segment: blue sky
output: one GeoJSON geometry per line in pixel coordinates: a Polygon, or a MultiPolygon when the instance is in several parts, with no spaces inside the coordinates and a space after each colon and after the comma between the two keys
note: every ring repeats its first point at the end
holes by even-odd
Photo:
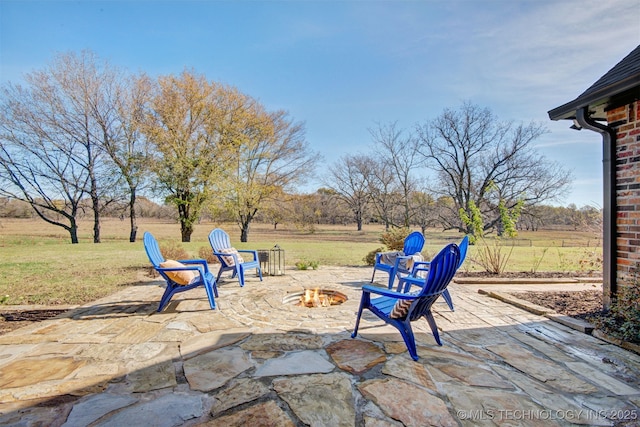
{"type": "MultiPolygon", "coordinates": [[[[153,76],[178,73],[187,68],[216,81],[227,83],[260,100],[269,109],[286,109],[295,120],[305,122],[310,146],[324,157],[317,174],[344,154],[367,153],[371,146],[370,128],[392,122],[408,129],[439,116],[445,108],[457,108],[465,100],[491,109],[502,120],[543,122],[551,132],[537,141],[540,152],[572,170],[575,178],[570,195],[554,204],[602,205],[602,139],[594,132],[569,130],[570,122],[550,122],[546,111],[573,100],[640,43],[640,0],[558,0],[290,1],[192,1],[164,0],[56,1],[0,0],[0,83],[19,83],[25,73],[44,68],[57,53],[90,49],[102,59],[133,72],[143,71],[153,76]]],[[[311,182],[302,191],[313,191],[321,184],[311,182]]]]}

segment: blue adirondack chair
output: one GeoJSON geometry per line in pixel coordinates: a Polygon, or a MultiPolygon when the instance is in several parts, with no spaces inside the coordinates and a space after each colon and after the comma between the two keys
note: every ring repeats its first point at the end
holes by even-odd
{"type": "Polygon", "coordinates": [[[393,285],[396,276],[398,276],[402,273],[409,274],[410,270],[406,268],[406,261],[411,258],[411,256],[419,253],[422,251],[425,241],[424,236],[419,231],[414,231],[407,236],[404,241],[404,245],[401,256],[396,257],[394,264],[389,264],[382,262],[383,253],[376,253],[374,268],[371,283],[373,283],[377,269],[383,271],[389,274],[388,288],[391,289],[393,285]]]}
{"type": "Polygon", "coordinates": [[[219,260],[221,265],[216,280],[219,280],[221,275],[225,271],[232,271],[232,279],[237,276],[241,287],[245,285],[245,271],[256,268],[256,272],[262,282],[263,279],[258,254],[256,250],[235,250],[231,245],[229,237],[227,233],[221,229],[217,228],[210,232],[208,238],[214,254],[219,260]],[[243,252],[252,256],[252,260],[244,260],[240,263],[238,258],[243,252]]]}
{"type": "MultiPolygon", "coordinates": [[[[398,291],[407,292],[410,290],[411,285],[421,286],[424,285],[424,280],[418,276],[419,273],[428,271],[430,262],[424,261],[419,261],[414,264],[411,274],[400,279],[397,288],[398,291]]],[[[460,260],[457,269],[461,267],[467,255],[469,240],[468,236],[465,236],[459,244],[460,256],[460,260]]],[[[448,289],[445,289],[442,295],[443,298],[451,310],[455,312],[453,303],[448,289]]]]}
{"type": "Polygon", "coordinates": [[[418,360],[416,345],[411,323],[423,317],[427,320],[437,344],[442,345],[435,320],[431,311],[432,305],[442,294],[453,277],[459,264],[460,254],[458,246],[453,243],[443,248],[433,259],[430,263],[428,274],[424,281],[423,287],[415,294],[400,292],[384,289],[369,285],[363,285],[360,305],[352,338],[356,338],[363,309],[368,309],[379,318],[398,329],[401,334],[411,356],[414,360],[418,360]],[[381,296],[376,298],[371,298],[372,293],[381,296]]]}
{"type": "Polygon", "coordinates": [[[176,260],[184,266],[161,267],[162,263],[175,264],[164,258],[157,242],[153,235],[149,232],[145,232],[143,238],[145,250],[150,261],[153,267],[162,277],[166,282],[166,288],[161,300],[157,311],[161,312],[175,294],[189,290],[204,285],[211,309],[215,309],[215,297],[218,297],[217,285],[212,273],[209,270],[206,260],[201,259],[183,260],[176,260]],[[187,275],[193,275],[193,279],[185,284],[177,283],[175,276],[181,273],[187,273],[187,275]]]}

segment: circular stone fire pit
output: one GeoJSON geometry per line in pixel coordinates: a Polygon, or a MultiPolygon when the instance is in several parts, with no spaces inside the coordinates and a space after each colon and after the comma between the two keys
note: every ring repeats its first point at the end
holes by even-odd
{"type": "Polygon", "coordinates": [[[348,297],[344,294],[335,290],[321,289],[305,289],[305,290],[288,294],[283,299],[283,304],[292,304],[298,306],[311,308],[316,307],[327,307],[341,304],[348,300],[348,297]]]}

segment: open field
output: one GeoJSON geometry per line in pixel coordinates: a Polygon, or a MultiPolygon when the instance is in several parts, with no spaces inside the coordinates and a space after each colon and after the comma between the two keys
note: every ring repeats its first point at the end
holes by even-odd
{"type": "MultiPolygon", "coordinates": [[[[89,220],[80,224],[80,244],[72,245],[68,235],[64,230],[39,220],[2,219],[0,221],[0,300],[7,304],[79,304],[91,301],[114,292],[121,287],[133,285],[141,280],[142,275],[149,274],[149,264],[141,241],[144,231],[151,231],[161,243],[180,242],[179,224],[140,220],[137,243],[128,242],[128,222],[109,218],[102,223],[102,244],[92,244],[92,224],[89,220]]],[[[355,226],[318,226],[315,232],[300,231],[291,225],[279,225],[277,230],[267,224],[257,224],[251,228],[248,243],[239,243],[239,230],[235,224],[223,224],[223,228],[229,233],[233,244],[240,249],[268,249],[277,244],[285,250],[287,269],[295,268],[295,263],[300,260],[317,261],[321,267],[325,265],[364,265],[363,257],[369,252],[382,246],[379,240],[383,227],[376,225],[366,226],[362,232],[355,231],[355,226]]],[[[592,260],[601,257],[601,248],[593,245],[599,240],[595,233],[559,231],[520,232],[518,243],[513,249],[506,271],[513,272],[577,272],[589,274],[592,260]]],[[[426,233],[427,243],[423,252],[426,258],[432,256],[446,243],[459,240],[462,236],[458,233],[433,230],[426,233]]],[[[197,225],[191,243],[181,244],[192,257],[197,257],[201,248],[208,248],[207,233],[220,224],[202,223],[197,225]]],[[[477,248],[471,247],[462,272],[480,272],[484,270],[473,262],[477,248]]],[[[502,254],[508,254],[512,247],[503,247],[502,254]]]]}

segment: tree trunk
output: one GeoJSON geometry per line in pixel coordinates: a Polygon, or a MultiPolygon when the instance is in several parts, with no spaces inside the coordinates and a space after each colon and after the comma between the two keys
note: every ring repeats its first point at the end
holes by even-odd
{"type": "Polygon", "coordinates": [[[88,162],[87,169],[90,181],[90,187],[89,192],[92,203],[92,207],[94,212],[94,225],[93,229],[94,233],[94,243],[101,243],[100,228],[100,201],[98,191],[98,183],[95,174],[95,158],[92,152],[91,138],[87,135],[86,145],[88,162]]]}
{"type": "Polygon", "coordinates": [[[252,210],[254,211],[248,213],[245,215],[240,215],[241,237],[241,242],[248,242],[248,238],[250,226],[252,220],[257,212],[257,209],[252,210]]]}
{"type": "Polygon", "coordinates": [[[92,179],[91,189],[90,193],[94,215],[93,238],[94,243],[101,243],[101,238],[100,231],[101,233],[100,215],[100,211],[99,198],[97,193],[97,189],[95,179],[92,179]]]}
{"type": "Polygon", "coordinates": [[[135,189],[131,189],[129,206],[130,214],[129,212],[130,220],[130,239],[129,239],[132,243],[136,241],[137,231],[138,227],[137,226],[137,220],[135,210],[135,206],[136,196],[135,189]]]}
{"type": "Polygon", "coordinates": [[[94,243],[99,243],[101,242],[100,231],[100,214],[96,212],[94,214],[94,229],[93,227],[94,233],[94,243]]]}
{"type": "Polygon", "coordinates": [[[240,241],[243,242],[248,242],[249,228],[250,228],[251,218],[249,215],[241,220],[241,236],[240,241]]]}
{"type": "Polygon", "coordinates": [[[193,223],[189,217],[189,206],[185,203],[178,205],[179,220],[181,227],[181,240],[183,243],[190,242],[190,238],[193,231],[193,223]]]}
{"type": "Polygon", "coordinates": [[[69,229],[68,228],[70,235],[72,244],[77,244],[79,243],[78,236],[78,228],[77,224],[74,219],[73,221],[72,219],[69,229]]]}
{"type": "Polygon", "coordinates": [[[193,227],[186,225],[188,224],[182,223],[181,226],[181,241],[184,243],[190,242],[190,238],[193,231],[193,227]]]}

